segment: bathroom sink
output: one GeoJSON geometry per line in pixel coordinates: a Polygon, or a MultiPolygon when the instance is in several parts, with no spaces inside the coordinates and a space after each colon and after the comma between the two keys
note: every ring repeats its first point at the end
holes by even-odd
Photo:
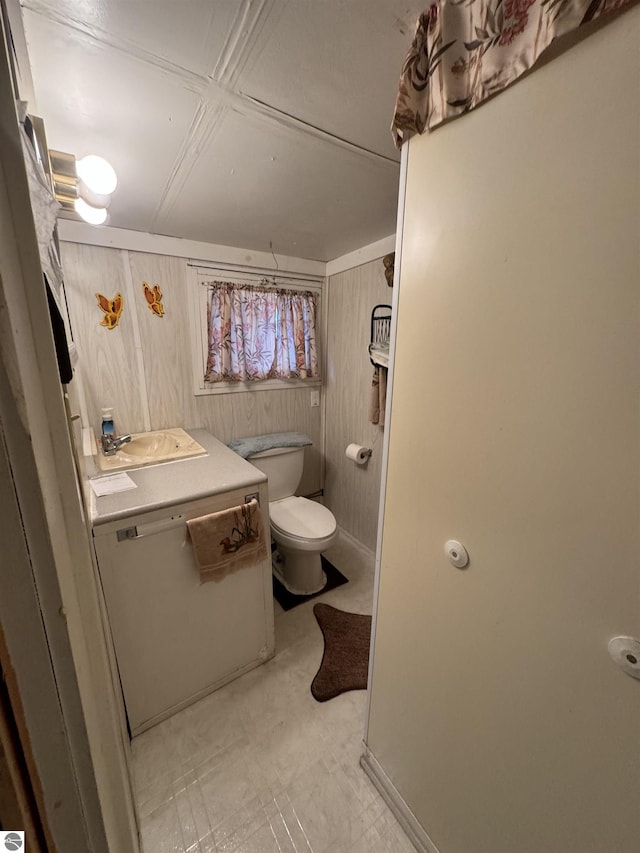
{"type": "Polygon", "coordinates": [[[178,438],[168,432],[163,431],[159,432],[140,434],[133,436],[131,442],[125,444],[119,453],[141,458],[145,457],[150,458],[164,457],[168,453],[170,454],[181,446],[178,438]]]}
{"type": "Polygon", "coordinates": [[[102,453],[99,439],[97,460],[99,469],[104,472],[116,471],[134,468],[208,454],[205,449],[181,428],[172,428],[145,433],[133,434],[130,442],[123,445],[114,456],[106,456],[102,453]]]}

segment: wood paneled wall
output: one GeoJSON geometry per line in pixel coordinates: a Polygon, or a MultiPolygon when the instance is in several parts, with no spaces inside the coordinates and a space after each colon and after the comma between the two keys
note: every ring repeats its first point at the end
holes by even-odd
{"type": "Polygon", "coordinates": [[[294,429],[308,434],[314,443],[306,452],[305,471],[299,493],[310,494],[321,487],[321,408],[311,408],[309,388],[197,396],[192,392],[190,331],[188,319],[187,268],[185,259],[71,243],[62,243],[62,257],[73,333],[80,357],[79,366],[91,428],[99,430],[102,406],[113,406],[117,432],[138,432],[174,426],[206,429],[225,443],[233,438],[294,429]],[[124,307],[119,326],[111,331],[100,325],[102,316],[95,297],[97,291],[111,299],[119,291],[124,297],[124,307]],[[160,319],[148,309],[141,287],[143,281],[159,285],[164,295],[165,315],[160,319]]]}
{"type": "Polygon", "coordinates": [[[326,504],[335,515],[339,525],[369,549],[375,550],[376,542],[383,439],[383,428],[368,422],[368,411],[373,370],[368,353],[371,309],[378,303],[391,303],[393,293],[386,283],[382,261],[377,260],[328,278],[324,308],[327,312],[327,361],[325,399],[326,412],[325,487],[326,504]],[[359,466],[345,457],[345,449],[351,441],[372,448],[373,454],[365,466],[359,466]]]}

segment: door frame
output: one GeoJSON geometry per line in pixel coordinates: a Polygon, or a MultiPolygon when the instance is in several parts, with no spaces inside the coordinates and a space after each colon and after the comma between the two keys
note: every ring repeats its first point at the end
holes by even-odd
{"type": "Polygon", "coordinates": [[[98,601],[83,508],[73,458],[69,425],[56,359],[16,108],[15,69],[9,58],[10,46],[20,34],[6,33],[7,17],[0,17],[0,506],[0,533],[2,544],[2,594],[0,598],[0,621],[6,646],[3,666],[16,718],[21,720],[20,737],[41,814],[48,829],[50,849],[81,851],[140,850],[125,750],[118,727],[117,701],[111,686],[105,640],[99,618],[98,601]]]}

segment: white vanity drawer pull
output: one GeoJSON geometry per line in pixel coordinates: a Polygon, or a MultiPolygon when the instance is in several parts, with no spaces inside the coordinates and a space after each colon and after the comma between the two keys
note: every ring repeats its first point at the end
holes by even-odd
{"type": "Polygon", "coordinates": [[[134,526],[132,527],[120,529],[116,531],[117,541],[121,542],[130,539],[135,539],[137,536],[137,528],[134,526]]]}
{"type": "Polygon", "coordinates": [[[116,532],[117,540],[121,541],[137,539],[177,527],[185,525],[185,515],[177,515],[154,522],[150,522],[146,524],[141,524],[121,529],[116,532]]]}

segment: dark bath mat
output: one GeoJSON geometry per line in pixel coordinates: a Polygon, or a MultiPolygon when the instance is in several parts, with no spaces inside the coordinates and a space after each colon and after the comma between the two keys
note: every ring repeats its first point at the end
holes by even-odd
{"type": "Polygon", "coordinates": [[[273,594],[275,598],[285,611],[289,610],[330,590],[348,582],[348,579],[337,569],[321,554],[322,567],[327,577],[327,582],[322,590],[310,595],[296,595],[288,591],[275,575],[272,576],[273,584],[273,594]]]}
{"type": "Polygon", "coordinates": [[[367,689],[369,650],[372,617],[343,611],[323,603],[319,603],[314,606],[313,610],[324,637],[324,651],[321,665],[311,684],[311,693],[317,701],[323,702],[350,690],[367,689]]]}

